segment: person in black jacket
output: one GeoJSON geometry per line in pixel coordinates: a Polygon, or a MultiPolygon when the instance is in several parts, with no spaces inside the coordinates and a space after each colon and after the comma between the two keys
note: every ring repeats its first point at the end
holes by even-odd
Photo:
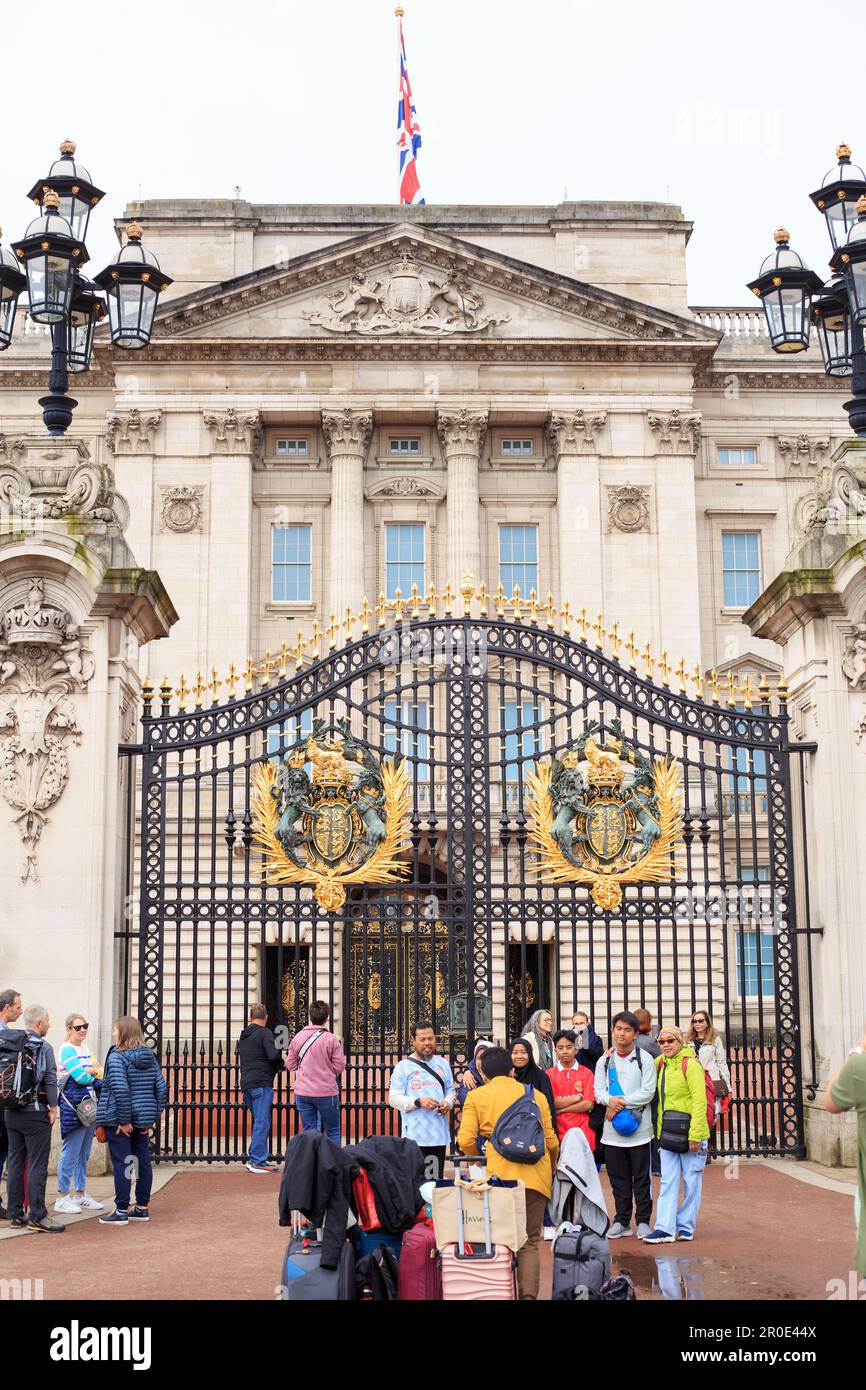
{"type": "Polygon", "coordinates": [[[359,1175],[359,1166],[349,1150],[339,1147],[319,1131],[308,1130],[294,1137],[287,1146],[279,1194],[279,1226],[291,1226],[293,1211],[299,1211],[314,1226],[324,1228],[320,1265],[324,1269],[337,1269],[346,1237],[352,1180],[359,1175]]]}
{"type": "Polygon", "coordinates": [[[275,1075],[283,1068],[272,1030],[267,1027],[267,1010],[262,1003],[251,1005],[249,1025],[241,1032],[238,1044],[238,1054],[244,1103],[253,1116],[253,1131],[249,1146],[247,1169],[255,1174],[269,1174],[278,1171],[277,1166],[269,1163],[271,1116],[275,1075]]]}

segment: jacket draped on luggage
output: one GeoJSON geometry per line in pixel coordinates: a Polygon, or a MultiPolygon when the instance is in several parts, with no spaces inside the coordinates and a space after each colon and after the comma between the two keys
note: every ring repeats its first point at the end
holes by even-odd
{"type": "Polygon", "coordinates": [[[412,1227],[423,1202],[419,1188],[424,1179],[424,1160],[419,1146],[411,1139],[375,1135],[345,1150],[366,1172],[374,1191],[377,1214],[383,1230],[396,1235],[412,1227]]]}
{"type": "Polygon", "coordinates": [[[341,1148],[318,1131],[306,1131],[293,1138],[287,1146],[279,1193],[279,1225],[291,1226],[292,1211],[300,1211],[315,1227],[324,1227],[321,1267],[336,1270],[346,1235],[352,1179],[359,1173],[358,1163],[349,1150],[341,1148]]]}

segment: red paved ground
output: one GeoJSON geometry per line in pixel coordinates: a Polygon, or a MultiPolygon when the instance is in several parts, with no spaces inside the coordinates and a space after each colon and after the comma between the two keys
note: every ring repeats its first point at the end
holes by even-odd
{"type": "MultiPolygon", "coordinates": [[[[153,1200],[151,1224],[121,1228],[102,1228],[95,1219],[78,1223],[61,1237],[23,1235],[0,1243],[3,1278],[42,1278],[45,1300],[68,1298],[70,1288],[91,1299],[273,1299],[288,1233],[277,1225],[278,1174],[266,1179],[237,1170],[179,1173],[153,1200]]],[[[853,1246],[852,1200],[761,1167],[741,1165],[737,1179],[726,1178],[724,1164],[707,1169],[697,1240],[649,1251],[633,1238],[613,1243],[614,1264],[632,1271],[641,1298],[659,1298],[659,1262],[669,1296],[737,1300],[825,1298],[828,1279],[848,1276],[853,1246]]],[[[549,1291],[549,1258],[546,1254],[543,1293],[549,1291]]]]}

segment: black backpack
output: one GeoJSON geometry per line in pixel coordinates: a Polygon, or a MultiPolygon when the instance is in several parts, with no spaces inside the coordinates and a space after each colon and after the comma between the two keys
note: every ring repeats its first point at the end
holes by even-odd
{"type": "Polygon", "coordinates": [[[544,1128],[540,1111],[534,1097],[532,1085],[526,1085],[524,1094],[515,1100],[500,1116],[494,1128],[489,1141],[496,1153],[512,1162],[534,1164],[540,1161],[546,1149],[544,1128]]]}
{"type": "Polygon", "coordinates": [[[38,1064],[42,1043],[32,1041],[23,1030],[10,1030],[0,1036],[0,1107],[13,1111],[20,1110],[37,1101],[38,1079],[38,1064]]]}
{"type": "Polygon", "coordinates": [[[355,1274],[357,1298],[362,1300],[383,1301],[397,1301],[398,1262],[393,1250],[381,1244],[357,1262],[355,1274]]]}

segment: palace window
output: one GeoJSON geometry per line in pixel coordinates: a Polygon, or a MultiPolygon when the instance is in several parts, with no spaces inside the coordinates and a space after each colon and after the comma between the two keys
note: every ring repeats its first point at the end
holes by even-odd
{"type": "Polygon", "coordinates": [[[311,534],[312,528],[310,524],[272,526],[272,600],[276,602],[310,602],[312,595],[311,569],[311,534]]]}
{"type": "Polygon", "coordinates": [[[533,456],[533,440],[529,438],[503,438],[500,442],[500,455],[508,457],[533,456]]]}
{"type": "Polygon", "coordinates": [[[421,451],[420,446],[420,436],[397,436],[388,438],[388,453],[392,455],[404,456],[409,455],[419,455],[421,451]]]}
{"type": "MultiPolygon", "coordinates": [[[[755,797],[755,811],[758,816],[766,816],[768,803],[767,764],[767,755],[765,750],[739,746],[728,751],[728,765],[737,775],[728,775],[724,778],[725,790],[723,797],[723,809],[725,814],[732,815],[736,809],[741,817],[750,817],[752,812],[752,798],[755,797]]],[[[749,881],[762,881],[760,877],[749,881]]]]}
{"type": "Polygon", "coordinates": [[[275,450],[277,457],[307,457],[309,452],[308,441],[307,437],[282,437],[276,439],[275,450]]]}
{"type": "Polygon", "coordinates": [[[307,739],[312,734],[313,710],[308,708],[299,716],[292,716],[267,729],[267,752],[269,757],[282,756],[296,744],[307,739]]]}
{"type": "Polygon", "coordinates": [[[773,933],[769,930],[749,930],[736,932],[737,986],[740,996],[747,999],[772,998],[774,994],[773,933]]]}
{"type": "Polygon", "coordinates": [[[383,740],[386,753],[398,754],[407,759],[416,784],[430,782],[429,745],[429,706],[426,700],[399,699],[392,697],[385,699],[383,740]]]}
{"type": "Polygon", "coordinates": [[[510,595],[518,584],[521,594],[527,597],[532,589],[538,590],[538,526],[530,524],[524,525],[502,524],[499,528],[499,579],[506,593],[510,595]]]}
{"type": "Polygon", "coordinates": [[[403,597],[409,596],[413,584],[417,585],[418,591],[423,594],[425,590],[425,526],[421,523],[402,523],[386,523],[386,598],[394,599],[398,587],[403,597]]]}
{"type": "Polygon", "coordinates": [[[723,531],[722,535],[724,602],[725,607],[747,607],[757,599],[762,589],[761,574],[760,534],[756,531],[723,531]]]}
{"type": "Polygon", "coordinates": [[[716,462],[719,467],[727,467],[755,466],[758,460],[756,447],[747,447],[727,448],[717,447],[716,454],[716,462]]]}
{"type": "Polygon", "coordinates": [[[533,700],[523,700],[505,699],[502,709],[503,751],[506,761],[504,775],[506,804],[516,804],[519,799],[519,789],[521,781],[525,782],[527,773],[531,768],[531,761],[540,752],[538,723],[539,715],[533,700]]]}

